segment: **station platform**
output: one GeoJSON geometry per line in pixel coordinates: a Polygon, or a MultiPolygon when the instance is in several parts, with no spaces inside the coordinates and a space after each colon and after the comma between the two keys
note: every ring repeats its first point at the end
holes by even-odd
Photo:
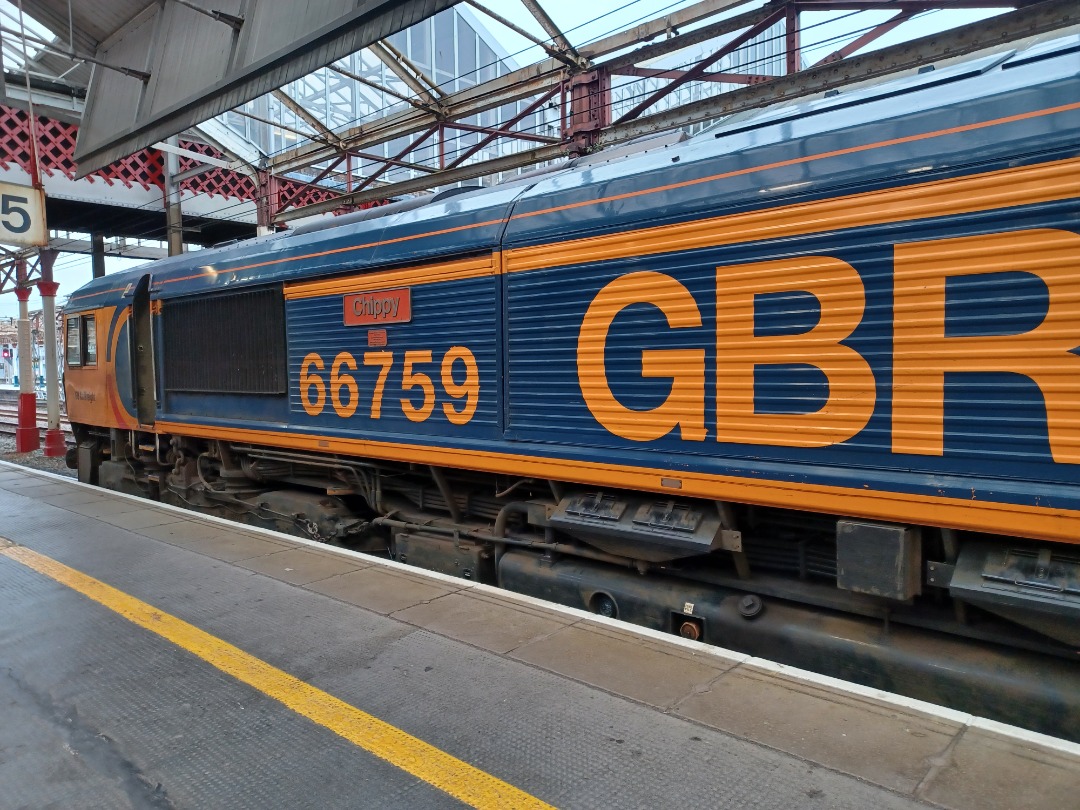
{"type": "Polygon", "coordinates": [[[0,803],[3,807],[156,808],[437,808],[448,807],[675,808],[1062,808],[1076,805],[1080,776],[1080,746],[982,719],[407,566],[179,510],[0,462],[0,803]]]}

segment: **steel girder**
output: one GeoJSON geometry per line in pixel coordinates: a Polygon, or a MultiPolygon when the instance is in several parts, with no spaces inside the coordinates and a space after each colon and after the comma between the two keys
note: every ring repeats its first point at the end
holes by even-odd
{"type": "MultiPolygon", "coordinates": [[[[584,140],[590,145],[619,143],[667,129],[698,123],[742,110],[758,108],[919,67],[931,61],[952,58],[1019,39],[1080,24],[1080,6],[1073,0],[1045,0],[1021,5],[1017,10],[940,34],[928,36],[855,57],[854,52],[922,10],[948,8],[997,8],[1007,0],[895,0],[800,0],[773,3],[622,54],[626,49],[677,31],[679,26],[699,23],[743,4],[746,0],[706,0],[677,13],[651,21],[572,52],[587,62],[591,75],[647,74],[638,64],[727,34],[746,31],[700,62],[675,72],[669,85],[659,89],[612,124],[610,114],[594,116],[602,124],[584,140]],[[891,10],[899,13],[808,68],[782,77],[746,75],[745,86],[698,101],[647,115],[649,107],[688,81],[727,79],[723,74],[709,74],[708,67],[751,35],[786,17],[789,66],[798,62],[797,12],[842,9],[891,10]],[[605,61],[595,61],[608,54],[618,54],[605,61]]],[[[567,155],[576,144],[580,148],[583,134],[568,124],[576,112],[564,103],[573,83],[589,78],[584,71],[572,71],[565,58],[552,58],[475,87],[439,98],[439,110],[412,108],[337,134],[341,146],[312,142],[271,159],[269,169],[279,175],[392,141],[457,127],[485,131],[488,139],[521,136],[510,131],[513,121],[492,129],[454,123],[482,112],[523,99],[548,99],[563,92],[564,140],[487,161],[461,165],[480,148],[474,146],[448,166],[442,161],[439,170],[425,170],[425,176],[371,188],[372,177],[341,197],[279,213],[275,218],[279,223],[329,210],[520,168],[567,155]]],[[[377,175],[402,162],[406,152],[386,162],[377,175]]],[[[598,91],[592,95],[610,106],[610,95],[598,91]]]]}
{"type": "MultiPolygon", "coordinates": [[[[457,93],[446,95],[440,102],[445,111],[445,120],[459,120],[513,102],[534,96],[559,85],[568,76],[567,65],[559,59],[551,58],[457,93]]],[[[696,23],[734,7],[745,4],[748,0],[704,0],[680,12],[656,19],[635,28],[632,35],[625,31],[579,49],[579,54],[590,62],[608,54],[651,40],[679,27],[696,23]]],[[[435,122],[435,117],[430,111],[411,109],[339,133],[339,137],[351,148],[364,149],[420,132],[435,122]]],[[[334,155],[334,150],[323,144],[311,143],[280,153],[270,162],[269,167],[279,173],[294,171],[323,161],[334,155]]],[[[669,52],[691,44],[690,40],[682,40],[678,46],[671,46],[669,52]]],[[[677,37],[660,44],[665,47],[677,37]]]]}

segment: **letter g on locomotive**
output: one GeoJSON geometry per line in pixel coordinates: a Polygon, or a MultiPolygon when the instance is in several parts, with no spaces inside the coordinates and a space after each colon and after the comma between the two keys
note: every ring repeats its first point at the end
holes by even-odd
{"type": "Polygon", "coordinates": [[[632,304],[645,303],[660,309],[671,328],[701,327],[702,321],[700,311],[693,296],[685,286],[670,276],[648,270],[620,276],[603,287],[591,303],[582,321],[577,350],[577,369],[579,382],[586,405],[597,421],[613,434],[634,441],[649,441],[664,437],[678,426],[682,440],[703,441],[706,435],[704,410],[705,382],[705,349],[645,349],[641,350],[642,376],[648,378],[671,379],[671,389],[663,403],[653,409],[639,410],[628,408],[617,399],[610,386],[605,365],[605,351],[610,330],[617,315],[632,304]]]}

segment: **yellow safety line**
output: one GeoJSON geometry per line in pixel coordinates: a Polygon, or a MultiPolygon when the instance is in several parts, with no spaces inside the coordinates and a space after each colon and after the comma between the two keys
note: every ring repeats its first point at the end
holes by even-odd
{"type": "Polygon", "coordinates": [[[89,576],[22,546],[0,547],[0,553],[78,592],[140,626],[175,644],[363,749],[475,808],[547,808],[552,807],[533,796],[385,722],[380,720],[196,627],[89,576]]]}

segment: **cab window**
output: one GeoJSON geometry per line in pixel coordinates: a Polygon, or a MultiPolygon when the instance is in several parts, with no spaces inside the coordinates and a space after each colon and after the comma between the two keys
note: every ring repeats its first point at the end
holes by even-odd
{"type": "Polygon", "coordinates": [[[69,317],[66,322],[66,359],[69,367],[78,366],[82,365],[81,340],[81,317],[69,317]]]}
{"type": "Polygon", "coordinates": [[[96,334],[96,321],[94,315],[73,316],[66,320],[66,340],[65,344],[67,366],[72,367],[96,365],[97,359],[96,334]]]}
{"type": "Polygon", "coordinates": [[[97,359],[96,336],[96,321],[95,316],[91,315],[82,317],[83,355],[83,365],[96,365],[97,359]]]}

